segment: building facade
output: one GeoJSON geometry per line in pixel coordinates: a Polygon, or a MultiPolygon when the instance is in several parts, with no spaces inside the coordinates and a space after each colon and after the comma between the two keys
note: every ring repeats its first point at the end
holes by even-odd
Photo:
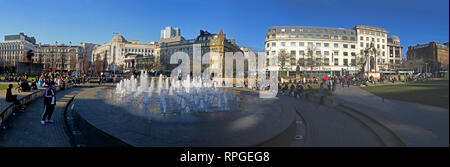
{"type": "Polygon", "coordinates": [[[403,47],[401,46],[399,37],[395,36],[392,36],[387,39],[388,55],[388,69],[395,69],[399,67],[400,64],[401,66],[402,56],[402,51],[403,47]]]}
{"type": "MultiPolygon", "coordinates": [[[[174,64],[170,64],[170,56],[177,52],[183,52],[187,54],[190,58],[192,62],[194,49],[194,44],[200,45],[200,53],[202,56],[206,53],[210,52],[213,53],[210,58],[209,66],[211,70],[213,70],[221,67],[224,69],[225,56],[225,52],[242,52],[239,46],[236,44],[234,39],[228,39],[221,28],[219,34],[207,32],[209,31],[200,30],[200,34],[194,39],[185,40],[183,37],[179,36],[171,37],[173,38],[161,39],[159,41],[160,53],[160,57],[159,61],[166,67],[166,70],[171,70],[178,65],[174,64]]],[[[191,62],[191,69],[192,71],[192,64],[191,62]]],[[[203,68],[206,66],[202,66],[202,70],[203,68]]]]}
{"type": "Polygon", "coordinates": [[[161,30],[161,39],[174,38],[172,37],[180,36],[181,33],[179,28],[173,28],[169,26],[165,28],[166,29],[161,30]]]}
{"type": "Polygon", "coordinates": [[[296,74],[307,76],[321,76],[326,74],[337,75],[342,75],[350,73],[356,74],[362,70],[366,72],[378,72],[387,68],[386,62],[389,62],[387,42],[387,31],[381,28],[366,26],[356,26],[352,29],[315,27],[288,26],[286,27],[271,27],[266,34],[265,47],[266,54],[268,59],[272,56],[278,56],[279,71],[287,71],[287,75],[291,77],[296,77],[296,74]]]}
{"type": "Polygon", "coordinates": [[[16,35],[6,35],[4,39],[5,41],[0,43],[0,65],[3,71],[6,70],[10,72],[12,72],[18,62],[30,62],[29,58],[27,58],[26,53],[31,50],[33,50],[36,42],[35,38],[26,36],[23,32],[20,33],[16,35]]]}
{"type": "Polygon", "coordinates": [[[109,42],[102,45],[95,46],[93,52],[94,65],[97,72],[106,71],[123,71],[130,70],[126,65],[124,60],[127,54],[133,54],[142,55],[145,59],[145,57],[154,56],[159,54],[156,43],[141,44],[136,40],[127,40],[121,35],[117,35],[109,42]]]}
{"type": "Polygon", "coordinates": [[[81,64],[84,52],[83,48],[80,46],[72,46],[71,42],[67,45],[63,44],[59,44],[56,41],[55,45],[45,44],[39,44],[35,47],[34,52],[33,63],[43,63],[44,70],[48,71],[57,72],[80,71],[82,66],[81,64]]]}
{"type": "Polygon", "coordinates": [[[440,77],[449,67],[449,47],[448,43],[442,44],[435,42],[431,42],[427,44],[418,44],[415,46],[409,46],[407,53],[407,60],[411,62],[417,62],[415,67],[416,72],[425,73],[432,73],[436,77],[440,77]]]}

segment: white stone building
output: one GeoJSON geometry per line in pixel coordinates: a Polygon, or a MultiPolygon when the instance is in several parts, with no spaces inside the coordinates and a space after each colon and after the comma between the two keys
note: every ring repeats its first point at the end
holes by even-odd
{"type": "Polygon", "coordinates": [[[157,48],[157,44],[153,42],[148,44],[141,44],[136,40],[127,40],[121,35],[117,35],[109,42],[102,45],[96,46],[94,47],[93,56],[94,62],[98,60],[99,61],[103,61],[106,65],[104,71],[123,71],[129,68],[129,64],[125,64],[125,58],[127,54],[133,54],[142,55],[144,58],[150,56],[155,56],[159,55],[157,48]]]}
{"type": "Polygon", "coordinates": [[[382,69],[386,69],[389,61],[387,42],[387,31],[381,28],[366,26],[356,26],[352,29],[335,28],[315,27],[287,26],[285,27],[270,27],[266,35],[265,46],[266,55],[268,55],[268,59],[272,56],[278,56],[279,66],[279,70],[286,71],[290,77],[294,77],[297,73],[315,76],[322,76],[326,74],[339,75],[343,75],[349,73],[358,73],[364,65],[366,71],[371,69],[375,73],[382,69]],[[371,66],[367,60],[371,58],[377,62],[371,66]],[[372,45],[375,52],[366,52],[372,45]],[[280,52],[285,52],[287,56],[280,57],[280,52]]]}
{"type": "Polygon", "coordinates": [[[0,42],[0,66],[4,68],[7,67],[15,67],[17,62],[23,62],[32,61],[26,59],[26,54],[29,50],[33,50],[36,42],[35,38],[26,36],[24,33],[20,33],[16,35],[7,35],[5,36],[5,40],[4,42],[0,42]]]}

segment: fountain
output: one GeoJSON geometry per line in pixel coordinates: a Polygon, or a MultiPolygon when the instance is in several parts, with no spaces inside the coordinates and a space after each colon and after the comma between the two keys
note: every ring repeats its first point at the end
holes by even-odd
{"type": "Polygon", "coordinates": [[[124,143],[134,146],[256,146],[275,139],[276,137],[288,132],[294,136],[296,129],[287,131],[295,126],[295,110],[284,110],[277,99],[263,99],[247,90],[228,87],[220,87],[221,83],[208,79],[187,76],[181,80],[160,75],[153,78],[147,73],[142,71],[140,75],[121,80],[114,88],[99,87],[86,89],[77,95],[73,101],[74,109],[81,121],[80,124],[88,124],[105,133],[124,143]],[[123,133],[125,129],[128,133],[123,133]]]}

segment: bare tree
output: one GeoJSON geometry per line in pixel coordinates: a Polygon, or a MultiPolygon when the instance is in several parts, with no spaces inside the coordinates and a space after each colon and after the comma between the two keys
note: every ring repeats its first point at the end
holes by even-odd
{"type": "Polygon", "coordinates": [[[283,71],[287,70],[288,65],[289,67],[289,62],[292,56],[291,55],[287,53],[285,49],[281,49],[278,54],[278,60],[279,66],[281,69],[281,71],[283,71]]]}
{"type": "Polygon", "coordinates": [[[317,61],[315,54],[315,53],[317,49],[315,46],[309,46],[306,51],[307,56],[306,60],[305,67],[309,67],[310,69],[310,76],[312,75],[313,71],[313,67],[316,67],[318,62],[317,61]]]}

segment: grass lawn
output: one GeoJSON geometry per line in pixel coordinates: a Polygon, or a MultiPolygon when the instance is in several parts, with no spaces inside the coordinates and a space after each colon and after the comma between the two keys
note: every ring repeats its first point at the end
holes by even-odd
{"type": "MultiPolygon", "coordinates": [[[[0,90],[4,90],[8,89],[9,84],[0,84],[0,90]]],[[[13,88],[15,88],[19,86],[17,84],[13,84],[13,88]]]]}
{"type": "Polygon", "coordinates": [[[416,103],[431,105],[445,108],[449,108],[449,80],[445,80],[439,79],[441,80],[429,80],[422,83],[412,83],[404,85],[395,85],[381,86],[363,87],[362,89],[384,98],[391,99],[406,101],[416,103]]]}

